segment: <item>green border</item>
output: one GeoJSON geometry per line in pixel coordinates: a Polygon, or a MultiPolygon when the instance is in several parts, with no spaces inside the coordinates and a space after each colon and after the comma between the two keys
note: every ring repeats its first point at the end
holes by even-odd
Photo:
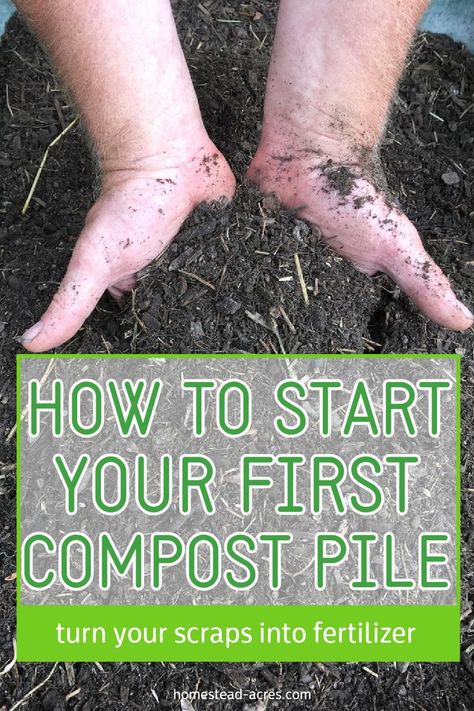
{"type": "Polygon", "coordinates": [[[456,354],[456,450],[456,545],[456,556],[457,560],[456,573],[456,602],[460,615],[461,603],[461,376],[461,356],[456,354]]]}
{"type": "MultiPolygon", "coordinates": [[[[461,598],[461,417],[461,356],[457,354],[433,354],[429,353],[409,354],[228,354],[155,354],[151,353],[137,354],[29,354],[16,355],[16,383],[17,387],[16,410],[17,501],[16,505],[17,519],[17,571],[20,571],[21,529],[20,503],[21,499],[21,417],[22,413],[21,390],[21,365],[23,360],[36,359],[144,359],[156,358],[163,359],[260,359],[295,360],[299,359],[366,360],[408,359],[453,360],[456,364],[456,569],[456,604],[451,606],[406,606],[420,611],[427,610],[443,615],[446,610],[452,615],[456,611],[456,620],[459,621],[461,598]]],[[[460,661],[459,641],[460,630],[448,630],[444,639],[445,653],[434,652],[424,659],[412,657],[402,652],[397,657],[392,650],[389,657],[377,655],[377,661],[390,660],[405,661],[460,661]]],[[[82,610],[87,610],[87,606],[81,608],[54,606],[39,608],[21,605],[21,575],[17,574],[17,614],[19,633],[19,647],[21,647],[22,626],[20,622],[20,610],[28,611],[29,619],[39,623],[38,612],[44,611],[46,616],[50,610],[76,610],[76,615],[82,610]]],[[[325,661],[376,661],[373,657],[363,656],[342,658],[336,654],[324,654],[321,650],[318,654],[318,659],[325,661]]],[[[213,661],[255,661],[254,657],[246,657],[242,652],[237,657],[227,654],[208,657],[213,661]]],[[[95,607],[88,609],[103,614],[107,609],[123,610],[146,610],[151,608],[141,607],[117,608],[112,607],[95,607]]],[[[162,661],[196,661],[203,658],[201,649],[196,657],[189,655],[178,660],[168,657],[162,661]]],[[[178,615],[197,610],[192,606],[180,606],[174,608],[178,615]]],[[[304,661],[297,656],[279,654],[279,661],[304,661]]],[[[366,610],[396,610],[395,606],[378,607],[366,606],[366,610]]],[[[56,661],[56,657],[50,659],[45,651],[45,656],[34,661],[56,661]]],[[[72,661],[93,661],[86,656],[75,659],[63,657],[72,661]]],[[[144,656],[139,659],[145,661],[158,661],[155,656],[144,656]]],[[[244,612],[249,609],[241,606],[232,606],[232,610],[244,612]]],[[[267,606],[267,610],[283,610],[292,608],[267,606]]],[[[19,661],[33,661],[29,658],[24,658],[19,648],[19,661]]],[[[299,605],[299,609],[314,610],[319,608],[299,605]]],[[[340,605],[337,609],[342,611],[355,608],[340,605]]],[[[138,661],[127,656],[120,660],[138,661]]],[[[113,662],[116,658],[112,655],[109,660],[113,662]]],[[[435,617],[432,624],[436,624],[435,617]]],[[[100,657],[101,661],[108,661],[100,657]]]]}
{"type": "Polygon", "coordinates": [[[160,606],[99,606],[95,607],[59,606],[22,606],[18,624],[18,657],[21,662],[90,661],[158,661],[265,662],[339,661],[380,662],[384,661],[439,662],[459,662],[460,650],[459,612],[456,605],[445,606],[241,606],[235,605],[229,617],[229,608],[224,606],[160,606]],[[236,644],[227,648],[207,643],[178,645],[171,641],[155,647],[145,644],[126,644],[119,649],[115,649],[113,626],[148,627],[162,625],[171,630],[179,626],[212,627],[225,630],[228,626],[241,628],[250,626],[254,639],[250,644],[236,644]],[[340,643],[314,642],[312,628],[319,619],[325,626],[340,627],[358,623],[394,627],[416,627],[411,644],[406,643],[377,644],[373,642],[351,643],[345,639],[340,643]],[[106,632],[106,643],[94,645],[88,641],[77,644],[58,644],[56,627],[59,623],[64,627],[102,627],[106,632]],[[308,639],[302,644],[289,644],[272,640],[272,645],[259,641],[259,627],[262,622],[269,626],[305,627],[308,639]],[[433,629],[443,630],[443,634],[438,636],[438,643],[433,643],[433,629]]]}
{"type": "Polygon", "coordinates": [[[297,359],[365,359],[369,360],[392,359],[444,359],[461,361],[461,355],[448,353],[438,354],[427,353],[403,354],[390,353],[385,354],[341,353],[334,354],[314,353],[280,354],[270,353],[266,354],[258,353],[233,353],[229,354],[221,353],[185,353],[181,354],[151,353],[119,354],[115,353],[93,354],[63,353],[59,354],[29,353],[16,354],[17,361],[32,359],[139,359],[159,358],[164,359],[274,359],[292,360],[297,359]]]}

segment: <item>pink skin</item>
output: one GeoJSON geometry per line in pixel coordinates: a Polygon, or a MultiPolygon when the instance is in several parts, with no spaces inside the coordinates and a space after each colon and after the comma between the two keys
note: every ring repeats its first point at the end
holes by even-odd
{"type": "Polygon", "coordinates": [[[383,132],[388,108],[402,69],[412,35],[427,1],[373,0],[339,0],[336,4],[330,0],[281,0],[278,24],[269,74],[261,143],[247,174],[264,192],[276,194],[281,203],[317,227],[322,240],[368,275],[381,271],[386,272],[429,318],[443,326],[462,331],[473,324],[473,315],[455,296],[446,277],[426,252],[414,224],[376,187],[377,145],[383,132]],[[341,185],[337,175],[347,178],[341,185]]]}
{"type": "Polygon", "coordinates": [[[135,286],[137,273],[161,254],[176,235],[186,217],[201,202],[232,198],[235,191],[235,180],[225,160],[206,133],[193,87],[179,42],[168,0],[141,0],[137,3],[121,0],[98,3],[92,0],[18,0],[17,4],[47,48],[78,106],[98,153],[103,180],[101,195],[88,214],[85,226],[77,241],[67,272],[49,307],[38,322],[24,333],[20,341],[32,352],[42,352],[59,346],[75,335],[106,289],[116,298],[135,286]]]}
{"type": "Polygon", "coordinates": [[[216,200],[222,197],[232,199],[234,182],[223,158],[209,140],[207,149],[203,148],[190,160],[188,165],[160,171],[140,171],[136,174],[116,173],[106,178],[101,195],[88,214],[85,226],[78,239],[65,276],[50,305],[39,322],[25,332],[22,338],[23,345],[32,352],[40,352],[51,349],[72,338],[92,311],[106,289],[118,300],[137,285],[136,274],[161,254],[177,234],[184,219],[201,202],[216,200]]]}

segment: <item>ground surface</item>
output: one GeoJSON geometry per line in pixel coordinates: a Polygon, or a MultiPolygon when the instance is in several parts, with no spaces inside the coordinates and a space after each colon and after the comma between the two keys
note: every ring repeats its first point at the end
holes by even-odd
{"type": "MultiPolygon", "coordinates": [[[[359,665],[277,664],[255,665],[145,664],[57,666],[52,677],[22,708],[53,710],[74,710],[180,708],[172,699],[172,691],[223,687],[313,689],[312,702],[281,701],[278,708],[354,709],[466,710],[474,708],[474,664],[469,654],[473,638],[474,563],[473,392],[473,331],[461,335],[440,329],[422,318],[384,277],[368,280],[320,246],[303,223],[275,209],[252,190],[243,186],[234,205],[225,210],[204,209],[194,216],[156,268],[145,275],[133,307],[119,308],[106,297],[78,335],[63,351],[68,352],[454,352],[463,353],[463,600],[462,609],[463,663],[447,665],[368,665],[374,676],[359,665]],[[306,309],[295,270],[294,253],[298,253],[311,298],[306,309]]],[[[22,218],[20,211],[46,146],[73,117],[44,56],[15,17],[4,39],[0,59],[0,352],[0,668],[11,658],[14,623],[14,438],[6,439],[14,423],[15,380],[14,359],[19,347],[14,338],[40,317],[64,271],[74,241],[92,199],[92,171],[79,130],[75,128],[51,154],[28,213],[22,218]]],[[[401,85],[383,147],[383,158],[391,188],[423,235],[429,250],[451,277],[458,293],[472,309],[474,304],[473,263],[474,225],[473,204],[474,176],[474,58],[448,39],[419,36],[408,71],[401,85]]],[[[261,114],[262,92],[275,18],[276,2],[227,0],[196,3],[187,0],[175,4],[178,24],[210,133],[241,177],[256,145],[261,114]]],[[[52,665],[18,665],[0,679],[0,709],[8,708],[48,675],[52,665]]],[[[214,704],[217,711],[231,706],[214,704]]]]}

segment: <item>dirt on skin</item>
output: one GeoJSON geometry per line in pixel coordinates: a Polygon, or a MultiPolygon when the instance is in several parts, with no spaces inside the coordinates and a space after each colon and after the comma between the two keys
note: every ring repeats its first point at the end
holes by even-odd
{"type": "MultiPolygon", "coordinates": [[[[61,352],[105,353],[110,352],[455,352],[463,354],[462,519],[463,577],[461,629],[463,661],[459,664],[230,664],[91,664],[59,665],[48,682],[22,707],[39,711],[180,708],[173,698],[173,689],[311,690],[311,701],[269,701],[266,709],[379,710],[468,710],[474,707],[473,616],[474,583],[473,368],[474,333],[457,334],[428,323],[384,276],[369,280],[324,247],[306,225],[245,185],[229,207],[200,207],[157,265],[145,273],[133,304],[120,308],[106,296],[84,327],[61,352]],[[294,254],[298,255],[310,298],[305,305],[296,271],[294,254]]],[[[46,146],[74,116],[45,58],[19,20],[14,17],[2,44],[0,60],[0,93],[4,98],[0,118],[0,349],[0,670],[11,657],[15,622],[15,461],[14,436],[8,438],[15,418],[15,354],[21,349],[14,338],[38,319],[56,289],[93,197],[94,171],[79,128],[73,129],[52,151],[28,212],[22,217],[21,209],[46,146]]],[[[427,248],[450,277],[458,295],[473,307],[474,58],[447,38],[419,35],[395,103],[381,153],[390,189],[423,235],[427,248]]],[[[181,2],[174,4],[178,26],[210,134],[241,178],[258,143],[264,82],[278,4],[266,0],[181,2]]],[[[18,664],[0,679],[0,709],[8,709],[47,676],[52,665],[18,664]]],[[[216,711],[246,708],[242,702],[215,702],[216,711]]],[[[254,701],[247,701],[247,711],[263,708],[254,701]]],[[[210,705],[194,701],[196,711],[210,705]]]]}
{"type": "MultiPolygon", "coordinates": [[[[328,189],[337,192],[341,198],[350,196],[354,189],[356,181],[359,176],[348,167],[343,165],[341,166],[335,165],[331,159],[321,167],[322,172],[326,179],[328,189]]],[[[356,198],[356,200],[360,200],[360,198],[356,198]]]]}

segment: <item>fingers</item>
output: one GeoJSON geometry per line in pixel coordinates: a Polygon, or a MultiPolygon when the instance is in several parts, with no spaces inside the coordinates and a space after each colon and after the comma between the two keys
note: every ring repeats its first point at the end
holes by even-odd
{"type": "Polygon", "coordinates": [[[94,308],[107,286],[108,271],[97,256],[93,242],[81,237],[78,242],[71,258],[69,266],[65,276],[49,307],[38,322],[24,333],[19,340],[26,349],[34,353],[46,351],[58,346],[74,336],[94,308]]]}
{"type": "Polygon", "coordinates": [[[407,221],[403,235],[398,241],[396,249],[391,251],[390,258],[383,261],[383,269],[415,303],[422,313],[441,326],[455,330],[462,331],[473,325],[474,316],[464,304],[457,299],[446,276],[424,249],[417,232],[413,225],[407,221]]]}
{"type": "MultiPolygon", "coordinates": [[[[445,275],[424,250],[416,229],[404,215],[396,210],[387,211],[387,205],[370,202],[368,207],[380,219],[374,220],[371,212],[366,216],[363,206],[360,210],[349,209],[342,224],[338,213],[330,210],[325,232],[338,235],[341,244],[328,243],[355,263],[358,268],[369,274],[381,269],[390,275],[393,279],[427,317],[444,327],[462,331],[472,326],[474,318],[470,311],[456,298],[445,275]],[[360,239],[354,240],[354,235],[360,235],[360,239]],[[336,215],[336,224],[332,223],[336,215]]],[[[138,256],[127,253],[126,258],[114,239],[115,232],[107,226],[100,229],[95,224],[93,229],[89,226],[81,235],[74,250],[67,272],[49,307],[38,323],[27,330],[19,340],[30,352],[41,352],[57,347],[75,335],[91,312],[106,289],[118,300],[137,285],[133,273],[144,266],[143,253],[138,256]],[[103,232],[113,235],[109,239],[103,232]]],[[[322,224],[321,215],[316,219],[308,218],[316,224],[322,224]]],[[[160,240],[159,244],[161,252],[164,241],[160,240]]]]}

